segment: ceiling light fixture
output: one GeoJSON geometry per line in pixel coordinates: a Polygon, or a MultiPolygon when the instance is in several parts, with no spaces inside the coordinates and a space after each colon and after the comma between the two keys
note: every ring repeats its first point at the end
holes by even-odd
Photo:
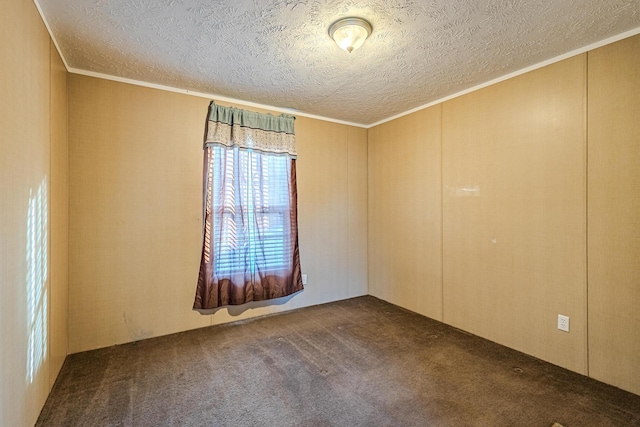
{"type": "Polygon", "coordinates": [[[329,27],[329,35],[336,43],[340,48],[350,53],[361,46],[372,31],[370,23],[360,18],[351,17],[338,20],[329,27]]]}

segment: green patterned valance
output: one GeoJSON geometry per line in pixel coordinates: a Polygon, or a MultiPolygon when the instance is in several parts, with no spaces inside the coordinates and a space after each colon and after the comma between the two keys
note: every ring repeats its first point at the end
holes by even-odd
{"type": "Polygon", "coordinates": [[[283,114],[276,116],[270,114],[258,113],[235,108],[216,105],[213,100],[210,104],[205,130],[204,146],[221,145],[228,147],[238,147],[244,149],[251,149],[267,153],[284,154],[296,158],[296,153],[294,129],[294,116],[283,114]]]}

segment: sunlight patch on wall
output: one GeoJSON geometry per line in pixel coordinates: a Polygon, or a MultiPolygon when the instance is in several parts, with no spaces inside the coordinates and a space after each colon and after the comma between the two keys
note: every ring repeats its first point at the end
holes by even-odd
{"type": "Polygon", "coordinates": [[[45,359],[47,352],[47,309],[48,305],[47,300],[48,248],[48,204],[47,183],[46,176],[35,193],[31,189],[30,194],[27,221],[27,240],[26,251],[27,273],[26,277],[27,297],[27,324],[29,336],[28,341],[27,362],[27,382],[32,383],[37,372],[45,359]]]}

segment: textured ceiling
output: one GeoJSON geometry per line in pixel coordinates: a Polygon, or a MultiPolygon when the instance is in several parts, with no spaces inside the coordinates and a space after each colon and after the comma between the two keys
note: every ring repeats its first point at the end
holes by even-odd
{"type": "Polygon", "coordinates": [[[640,0],[366,0],[231,0],[37,0],[70,69],[83,70],[274,106],[355,123],[370,124],[604,39],[640,27],[640,0]],[[346,16],[359,16],[371,22],[374,31],[362,48],[350,54],[339,49],[327,34],[329,24],[346,16]]]}

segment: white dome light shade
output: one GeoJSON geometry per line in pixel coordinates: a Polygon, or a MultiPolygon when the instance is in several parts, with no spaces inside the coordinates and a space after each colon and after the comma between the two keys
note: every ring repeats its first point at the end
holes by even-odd
{"type": "Polygon", "coordinates": [[[360,18],[345,18],[335,22],[330,26],[329,31],[330,36],[340,48],[350,53],[354,50],[360,47],[371,33],[372,29],[371,25],[366,21],[360,18]]]}

